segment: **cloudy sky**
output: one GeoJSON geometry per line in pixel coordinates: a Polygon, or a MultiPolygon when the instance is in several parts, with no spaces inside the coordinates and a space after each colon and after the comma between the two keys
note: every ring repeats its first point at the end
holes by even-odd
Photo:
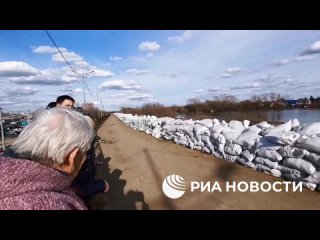
{"type": "Polygon", "coordinates": [[[272,30],[265,31],[257,30],[232,31],[228,30],[201,31],[197,30],[167,31],[94,31],[90,30],[74,31],[63,30],[59,31],[50,30],[49,32],[61,52],[56,48],[45,31],[0,31],[0,107],[10,111],[20,111],[33,110],[45,106],[59,95],[68,94],[73,96],[80,105],[84,99],[82,79],[87,83],[85,90],[86,102],[94,102],[108,110],[117,110],[122,106],[140,106],[145,103],[156,102],[166,105],[184,105],[189,98],[209,99],[222,94],[230,94],[241,100],[248,99],[252,96],[273,92],[293,98],[320,96],[320,31],[305,31],[292,30],[288,31],[272,30]],[[71,68],[66,64],[64,57],[70,64],[71,68]]]}

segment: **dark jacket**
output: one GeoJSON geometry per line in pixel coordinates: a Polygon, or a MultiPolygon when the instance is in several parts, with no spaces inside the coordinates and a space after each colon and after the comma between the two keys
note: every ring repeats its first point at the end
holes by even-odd
{"type": "Polygon", "coordinates": [[[13,158],[9,157],[4,157],[0,155],[0,209],[11,209],[16,210],[20,209],[27,210],[86,210],[87,208],[83,202],[75,193],[71,188],[72,179],[65,174],[57,170],[30,160],[13,158]]]}

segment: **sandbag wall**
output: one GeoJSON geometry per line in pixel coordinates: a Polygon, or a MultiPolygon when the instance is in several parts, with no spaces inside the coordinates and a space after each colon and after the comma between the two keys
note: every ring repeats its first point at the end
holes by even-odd
{"type": "Polygon", "coordinates": [[[140,116],[129,114],[115,113],[116,116],[130,127],[136,130],[142,131],[156,138],[161,138],[172,141],[183,146],[205,152],[232,162],[236,162],[249,168],[289,180],[302,182],[304,186],[312,190],[316,189],[320,192],[320,122],[305,125],[301,125],[297,119],[291,120],[283,124],[276,126],[271,125],[264,121],[258,124],[250,126],[249,120],[239,121],[230,121],[229,123],[215,119],[193,120],[187,120],[175,119],[167,117],[162,118],[158,118],[154,116],[140,116]]]}

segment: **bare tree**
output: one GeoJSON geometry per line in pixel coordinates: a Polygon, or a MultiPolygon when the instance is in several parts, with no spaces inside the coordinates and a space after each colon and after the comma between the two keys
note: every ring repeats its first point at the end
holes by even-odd
{"type": "Polygon", "coordinates": [[[189,105],[193,104],[197,104],[202,102],[197,98],[191,98],[187,100],[187,104],[191,104],[189,105]]]}

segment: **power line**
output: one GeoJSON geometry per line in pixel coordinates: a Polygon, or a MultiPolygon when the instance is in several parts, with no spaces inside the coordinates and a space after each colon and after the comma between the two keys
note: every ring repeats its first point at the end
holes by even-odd
{"type": "Polygon", "coordinates": [[[53,39],[47,30],[45,30],[50,39],[60,54],[64,60],[70,68],[72,72],[73,72],[77,75],[81,77],[81,75],[77,72],[76,72],[68,61],[63,54],[53,39]]]}
{"type": "Polygon", "coordinates": [[[86,81],[83,79],[84,82],[88,90],[92,97],[94,97],[94,96],[90,90],[86,81]]]}
{"type": "MultiPolygon", "coordinates": [[[[85,84],[88,90],[92,97],[94,97],[94,96],[89,88],[84,76],[86,76],[83,73],[81,74],[74,70],[70,63],[68,61],[63,54],[55,42],[52,37],[47,30],[45,30],[50,39],[56,48],[59,52],[62,57],[68,66],[70,67],[71,71],[80,77],[85,84]]],[[[84,90],[85,92],[85,89],[84,90]]]]}

